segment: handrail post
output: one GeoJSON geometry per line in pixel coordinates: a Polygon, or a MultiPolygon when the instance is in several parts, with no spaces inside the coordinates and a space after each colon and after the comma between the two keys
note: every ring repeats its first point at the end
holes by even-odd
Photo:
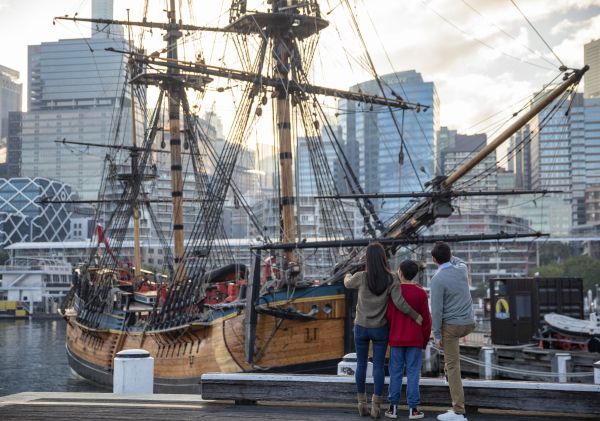
{"type": "Polygon", "coordinates": [[[493,347],[483,346],[480,351],[479,358],[484,364],[484,366],[480,368],[480,378],[484,378],[486,380],[492,380],[494,376],[494,371],[493,367],[494,355],[495,351],[493,347]]]}
{"type": "Polygon", "coordinates": [[[571,354],[564,352],[557,352],[552,358],[551,363],[552,371],[558,374],[558,383],[566,383],[568,380],[568,361],[571,360],[571,354]]]}

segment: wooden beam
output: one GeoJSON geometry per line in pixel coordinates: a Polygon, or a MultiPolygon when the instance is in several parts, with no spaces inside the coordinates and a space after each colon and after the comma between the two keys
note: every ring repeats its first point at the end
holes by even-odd
{"type": "MultiPolygon", "coordinates": [[[[354,376],[256,374],[252,373],[207,373],[202,376],[201,381],[202,398],[206,400],[231,400],[247,402],[266,401],[297,401],[299,397],[306,402],[353,403],[357,400],[354,376]]],[[[509,410],[538,411],[580,414],[600,414],[600,385],[484,380],[463,380],[467,407],[474,408],[509,410]]],[[[422,405],[441,406],[449,406],[451,402],[448,386],[441,378],[422,378],[420,384],[421,399],[422,405]]],[[[372,380],[367,379],[367,393],[371,394],[373,390],[372,380]]],[[[388,396],[388,377],[382,396],[388,396]]]]}
{"type": "Polygon", "coordinates": [[[246,305],[244,318],[245,340],[244,345],[245,359],[251,365],[254,361],[254,357],[256,337],[257,312],[255,306],[256,301],[258,298],[260,290],[261,264],[262,263],[260,251],[256,251],[254,258],[254,266],[252,274],[252,280],[248,285],[248,289],[246,295],[246,305]]]}

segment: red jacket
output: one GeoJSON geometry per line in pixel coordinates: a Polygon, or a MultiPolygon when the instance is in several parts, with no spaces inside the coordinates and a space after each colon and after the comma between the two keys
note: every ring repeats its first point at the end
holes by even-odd
{"type": "Polygon", "coordinates": [[[425,349],[430,337],[432,323],[431,314],[429,308],[427,294],[423,288],[416,284],[403,284],[401,286],[402,294],[409,305],[422,316],[423,320],[421,327],[408,316],[398,310],[391,299],[388,302],[386,316],[389,326],[389,345],[395,347],[421,347],[425,349]]]}

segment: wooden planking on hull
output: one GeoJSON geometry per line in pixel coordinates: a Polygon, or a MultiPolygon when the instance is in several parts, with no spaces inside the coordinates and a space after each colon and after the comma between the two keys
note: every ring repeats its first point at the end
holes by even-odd
{"type": "Polygon", "coordinates": [[[316,314],[316,320],[312,321],[281,319],[276,318],[269,315],[259,314],[256,329],[256,344],[255,367],[251,366],[244,361],[243,322],[243,316],[226,321],[225,333],[227,347],[237,364],[247,371],[255,369],[273,369],[277,367],[322,361],[334,359],[340,360],[344,353],[344,325],[345,307],[344,296],[336,295],[334,296],[313,298],[299,303],[294,302],[296,310],[307,314],[315,304],[322,310],[325,306],[329,306],[328,312],[320,311],[316,314]]]}
{"type": "Polygon", "coordinates": [[[88,329],[72,319],[68,321],[67,342],[70,353],[79,360],[94,365],[107,374],[112,373],[113,356],[122,349],[143,348],[155,359],[155,379],[193,380],[208,372],[235,372],[268,369],[279,369],[283,367],[318,364],[323,361],[341,360],[344,352],[344,328],[345,304],[343,295],[311,297],[293,304],[297,312],[307,313],[317,307],[316,320],[296,320],[276,318],[270,315],[262,314],[258,316],[256,351],[257,359],[253,367],[244,360],[244,316],[242,311],[214,320],[210,325],[189,325],[177,331],[167,332],[148,332],[143,335],[139,332],[122,332],[111,330],[88,329]]]}

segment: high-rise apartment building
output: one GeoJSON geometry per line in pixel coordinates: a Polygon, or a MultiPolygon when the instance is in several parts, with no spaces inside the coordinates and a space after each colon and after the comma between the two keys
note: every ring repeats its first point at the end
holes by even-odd
{"type": "MultiPolygon", "coordinates": [[[[572,208],[572,189],[573,185],[572,172],[572,113],[567,112],[570,105],[570,100],[560,103],[556,102],[547,107],[529,122],[529,137],[524,141],[530,141],[531,171],[531,188],[537,190],[551,190],[558,191],[562,193],[552,193],[553,202],[558,208],[563,208],[563,203],[572,208]]],[[[557,232],[568,232],[573,220],[566,218],[564,226],[560,227],[557,232]]]]}
{"type": "Polygon", "coordinates": [[[510,138],[509,151],[508,170],[514,172],[514,188],[527,190],[531,190],[531,146],[530,135],[531,133],[529,124],[526,124],[510,138]]]}
{"type": "Polygon", "coordinates": [[[584,45],[584,63],[590,66],[590,68],[584,76],[584,96],[587,98],[593,98],[600,97],[600,39],[596,40],[593,40],[584,45]]]}
{"type": "Polygon", "coordinates": [[[444,151],[449,147],[454,145],[456,140],[457,130],[453,130],[448,128],[449,127],[442,126],[439,131],[438,138],[438,145],[436,149],[436,175],[442,175],[444,171],[444,151]]]}
{"type": "Polygon", "coordinates": [[[6,145],[9,128],[9,112],[21,111],[22,103],[22,85],[19,81],[20,75],[18,71],[0,65],[0,146],[6,145]]]}
{"type": "MultiPolygon", "coordinates": [[[[464,135],[460,134],[455,134],[452,140],[445,149],[441,149],[441,154],[444,165],[443,170],[443,174],[448,175],[465,163],[471,158],[487,144],[487,136],[484,134],[464,135]]],[[[498,189],[498,181],[496,155],[495,150],[463,176],[459,183],[459,189],[469,191],[494,191],[498,189]]],[[[468,197],[458,198],[453,201],[454,205],[460,207],[461,212],[486,212],[495,213],[497,210],[497,197],[491,196],[472,196],[468,197]]]]}
{"type": "MultiPolygon", "coordinates": [[[[490,278],[501,276],[526,276],[531,268],[535,268],[536,258],[536,250],[531,245],[530,241],[500,240],[488,241],[466,242],[455,243],[451,244],[453,254],[467,262],[469,266],[472,286],[478,287],[490,278]]],[[[512,234],[531,233],[528,219],[487,213],[474,213],[454,214],[430,227],[434,235],[458,235],[466,233],[475,233],[496,234],[502,232],[512,234]]],[[[437,269],[430,265],[428,274],[432,275],[437,269]]]]}
{"type": "MultiPolygon", "coordinates": [[[[344,101],[340,102],[341,114],[347,116],[342,123],[343,137],[346,141],[347,156],[358,174],[359,179],[366,192],[373,193],[422,191],[424,184],[435,176],[435,161],[439,123],[439,101],[434,82],[425,82],[420,73],[412,70],[380,76],[387,97],[399,96],[410,102],[423,104],[428,107],[426,112],[394,110],[395,122],[387,107],[366,105],[361,103],[344,101]],[[403,161],[401,157],[401,138],[404,138],[403,161]]],[[[378,212],[384,220],[392,217],[403,207],[408,204],[410,198],[375,200],[378,212]]],[[[349,90],[381,95],[377,81],[371,80],[352,86],[349,90]]]]}
{"type": "Polygon", "coordinates": [[[4,164],[0,164],[0,174],[5,178],[21,177],[21,164],[22,142],[22,118],[25,113],[18,111],[14,111],[9,113],[8,118],[8,134],[6,144],[6,161],[4,164]]]}
{"type": "Polygon", "coordinates": [[[586,118],[584,99],[582,93],[577,93],[572,100],[571,105],[570,118],[571,122],[570,127],[571,153],[571,187],[572,199],[571,204],[572,222],[572,226],[586,224],[585,201],[585,191],[586,187],[589,183],[588,178],[586,150],[593,145],[587,145],[586,138],[585,122],[586,118]]]}
{"type": "MultiPolygon", "coordinates": [[[[122,37],[104,32],[87,39],[69,39],[29,46],[28,65],[28,112],[22,117],[22,146],[21,175],[31,177],[42,176],[60,180],[72,186],[77,195],[85,200],[97,197],[105,158],[111,151],[105,148],[92,145],[132,144],[131,99],[126,75],[127,59],[125,55],[105,50],[110,47],[119,50],[129,50],[128,44],[122,37]],[[61,144],[63,140],[91,144],[90,146],[61,144]]],[[[144,132],[144,121],[137,106],[138,145],[144,132]]],[[[102,17],[111,18],[112,13],[102,17]]]]}

